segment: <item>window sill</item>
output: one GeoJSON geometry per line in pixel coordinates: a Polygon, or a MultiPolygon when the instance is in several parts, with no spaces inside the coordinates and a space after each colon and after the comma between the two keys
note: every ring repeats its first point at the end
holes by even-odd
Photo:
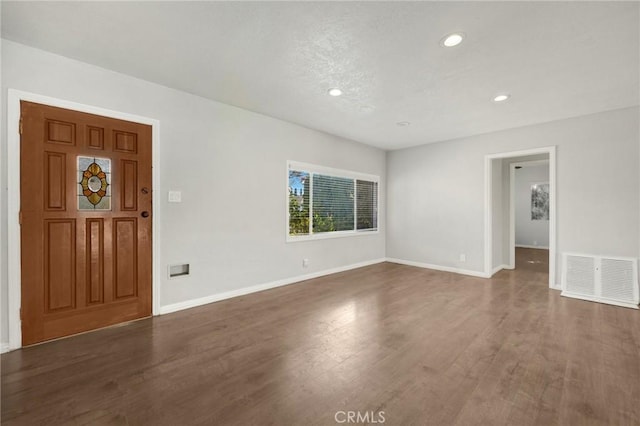
{"type": "Polygon", "coordinates": [[[380,233],[379,229],[374,230],[348,231],[341,231],[321,233],[311,235],[289,236],[289,234],[286,238],[286,242],[289,243],[308,241],[331,239],[338,238],[350,237],[354,237],[368,235],[376,235],[380,233]]]}

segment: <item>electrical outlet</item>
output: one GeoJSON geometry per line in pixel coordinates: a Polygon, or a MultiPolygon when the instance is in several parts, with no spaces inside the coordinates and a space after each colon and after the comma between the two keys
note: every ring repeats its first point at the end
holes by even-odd
{"type": "Polygon", "coordinates": [[[539,245],[538,244],[538,243],[535,239],[533,242],[534,247],[535,246],[539,245]]]}
{"type": "Polygon", "coordinates": [[[462,262],[466,262],[466,254],[460,254],[459,257],[459,261],[462,262]]]}
{"type": "Polygon", "coordinates": [[[307,268],[308,267],[310,263],[309,259],[305,258],[304,260],[303,258],[302,264],[303,268],[307,268]]]}

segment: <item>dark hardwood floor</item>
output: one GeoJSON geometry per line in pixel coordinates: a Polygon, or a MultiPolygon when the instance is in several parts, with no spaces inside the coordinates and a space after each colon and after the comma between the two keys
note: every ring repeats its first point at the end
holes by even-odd
{"type": "MultiPolygon", "coordinates": [[[[536,273],[541,273],[548,274],[549,268],[549,249],[543,249],[517,248],[515,249],[516,260],[515,267],[520,271],[528,271],[536,273]]],[[[548,278],[544,284],[548,286],[548,278]]]]}
{"type": "Polygon", "coordinates": [[[640,424],[640,315],[639,311],[565,298],[547,288],[547,272],[524,267],[500,272],[490,280],[385,263],[40,345],[2,355],[2,425],[72,424],[113,425],[253,425],[335,425],[337,411],[384,412],[385,424],[394,425],[629,425],[640,424]]]}

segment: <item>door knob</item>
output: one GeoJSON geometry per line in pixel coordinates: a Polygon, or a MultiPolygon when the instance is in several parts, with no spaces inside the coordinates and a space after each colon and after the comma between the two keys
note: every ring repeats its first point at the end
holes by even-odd
{"type": "Polygon", "coordinates": [[[141,211],[141,215],[144,219],[145,218],[149,217],[150,213],[147,211],[143,211],[142,213],[141,211]]]}

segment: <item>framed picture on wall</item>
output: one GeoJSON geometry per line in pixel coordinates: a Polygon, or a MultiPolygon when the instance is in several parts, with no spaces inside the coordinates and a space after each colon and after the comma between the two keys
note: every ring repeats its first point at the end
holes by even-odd
{"type": "Polygon", "coordinates": [[[531,220],[549,220],[549,182],[544,182],[542,183],[535,183],[531,185],[531,220]]]}

